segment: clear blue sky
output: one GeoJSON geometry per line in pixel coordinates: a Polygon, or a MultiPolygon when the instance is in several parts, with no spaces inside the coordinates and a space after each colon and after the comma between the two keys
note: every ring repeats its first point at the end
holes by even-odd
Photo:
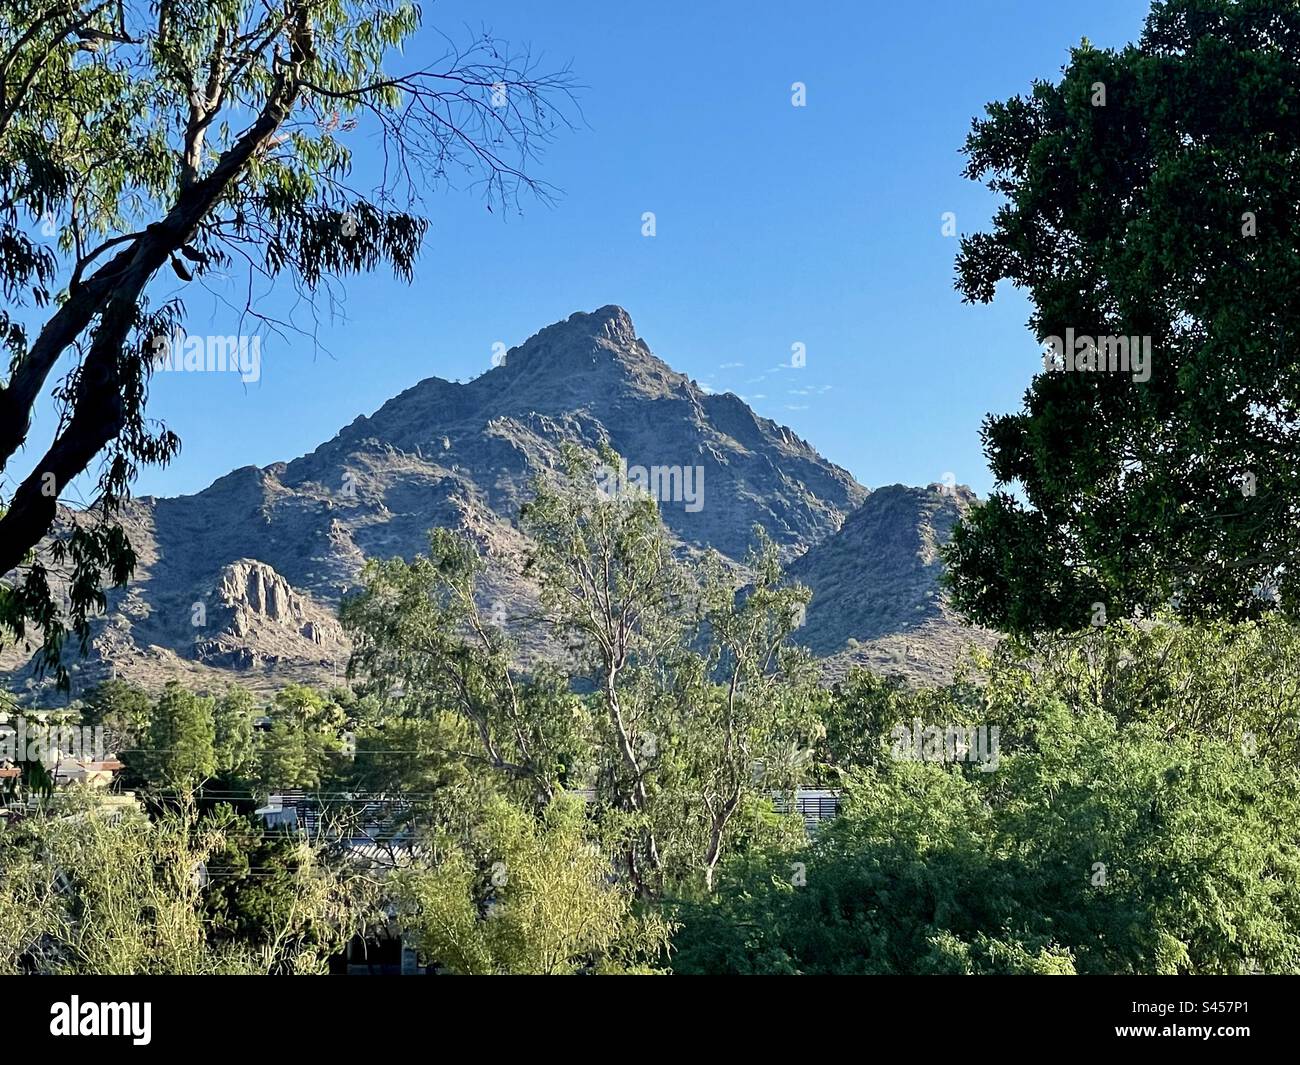
{"type": "MultiPolygon", "coordinates": [[[[952,287],[955,240],[941,236],[941,214],[953,210],[963,233],[983,227],[993,205],[990,193],[960,177],[959,146],[985,102],[1024,92],[1036,77],[1054,77],[1081,36],[1108,47],[1137,38],[1148,5],[1140,0],[1092,0],[1087,5],[1028,0],[774,2],[669,0],[642,3],[443,0],[424,4],[426,21],[459,36],[483,26],[574,68],[588,127],[560,138],[535,172],[564,192],[557,207],[528,204],[523,218],[488,213],[480,196],[455,190],[430,201],[433,228],[411,288],[382,275],[349,282],[345,320],[322,325],[323,353],[304,342],[266,341],[261,381],[250,385],[204,373],[157,376],[150,409],[181,434],[185,448],[171,468],[143,472],[139,495],[194,492],[234,467],[293,459],[423,377],[468,378],[488,369],[494,341],[515,345],[554,320],[611,303],[627,307],[640,334],[661,358],[716,390],[737,392],[761,413],[787,425],[867,485],[936,482],[948,470],[984,495],[992,484],[980,451],[977,429],[986,411],[1015,409],[1039,357],[1021,296],[1008,289],[989,307],[963,306],[952,287]],[[788,359],[793,342],[806,344],[807,367],[760,375],[788,359]],[[791,107],[791,83],[807,85],[807,107],[791,107]],[[656,212],[657,236],[640,235],[644,211],[656,212]]],[[[187,325],[192,332],[234,332],[233,315],[199,299],[187,325]]],[[[407,53],[411,65],[432,54],[427,28],[407,53]]]]}

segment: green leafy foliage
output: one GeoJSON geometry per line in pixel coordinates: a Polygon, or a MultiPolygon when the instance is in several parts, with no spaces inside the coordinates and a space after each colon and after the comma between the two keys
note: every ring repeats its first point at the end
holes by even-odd
{"type": "Polygon", "coordinates": [[[421,952],[451,973],[470,975],[566,975],[586,972],[612,974],[653,971],[641,959],[654,957],[667,947],[669,927],[657,914],[638,911],[627,883],[616,876],[609,856],[588,838],[581,801],[559,796],[537,816],[497,799],[488,804],[478,855],[454,844],[444,851],[436,867],[402,874],[399,889],[403,927],[414,936],[421,952]]]}
{"type": "Polygon", "coordinates": [[[230,861],[231,840],[222,819],[196,820],[191,813],[169,813],[152,820],[125,806],[111,813],[91,806],[74,816],[27,819],[15,828],[0,830],[0,974],[245,974],[324,971],[325,957],[359,925],[361,906],[339,905],[337,886],[317,871],[309,854],[300,850],[297,862],[281,883],[277,903],[262,906],[257,898],[247,899],[247,920],[258,920],[258,934],[251,943],[229,935],[225,926],[213,937],[206,882],[230,871],[215,859],[230,861]]]}
{"type": "Polygon", "coordinates": [[[1014,634],[1086,628],[1100,604],[1110,619],[1150,614],[1171,604],[1186,618],[1246,619],[1278,608],[1293,617],[1300,602],[1295,503],[1300,496],[1297,408],[1300,331],[1294,301],[1279,298],[1300,276],[1300,225],[1294,211],[1300,99],[1300,11],[1294,4],[1249,0],[1164,0],[1153,5],[1140,41],[1115,52],[1080,43],[1056,82],[1038,82],[1028,94],[990,105],[966,141],[967,174],[1003,197],[990,231],[962,237],[956,283],[966,300],[989,302],[1004,280],[1025,291],[1033,305],[1029,326],[1037,337],[1146,337],[1152,346],[1149,381],[1124,372],[1037,372],[1019,412],[986,419],[984,447],[1001,489],[960,524],[948,554],[956,603],[976,621],[1014,634]]]}
{"type": "MultiPolygon", "coordinates": [[[[862,748],[861,766],[846,769],[846,808],[807,848],[750,856],[725,868],[715,897],[683,907],[674,972],[927,973],[1190,973],[1293,972],[1300,963],[1300,839],[1296,835],[1298,766],[1294,736],[1297,635],[1278,620],[1264,628],[1121,627],[1039,653],[1009,646],[983,664],[977,676],[937,692],[907,693],[855,678],[837,696],[859,706],[867,695],[880,730],[911,719],[932,723],[978,720],[1000,729],[1000,756],[994,771],[970,762],[926,762],[892,758],[886,731],[876,746],[853,739],[847,748],[862,748]],[[1241,666],[1249,661],[1258,672],[1243,691],[1241,666]]],[[[827,729],[832,749],[845,759],[842,729],[827,729]]]]}

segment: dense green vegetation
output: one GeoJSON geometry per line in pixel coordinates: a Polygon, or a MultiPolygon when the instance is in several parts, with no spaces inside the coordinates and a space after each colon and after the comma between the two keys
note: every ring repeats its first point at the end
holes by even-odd
{"type": "Polygon", "coordinates": [[[174,684],[151,696],[121,681],[102,685],[81,709],[116,732],[140,806],[114,807],[77,792],[57,791],[0,832],[0,965],[11,971],[318,972],[354,935],[401,934],[425,962],[449,973],[1216,973],[1297,971],[1300,962],[1300,634],[1287,621],[1114,623],[1076,637],[1004,642],[993,655],[973,655],[951,685],[921,689],[857,670],[829,689],[813,682],[805,655],[787,644],[807,592],[787,584],[761,537],[744,595],[713,561],[677,558],[649,499],[584,492],[592,457],[572,452],[567,469],[539,481],[524,519],[540,545],[531,563],[545,595],[534,621],[568,661],[523,669],[512,636],[481,614],[475,594],[484,564],[469,541],[436,530],[427,557],[372,564],[342,614],[357,641],[351,688],[322,692],[293,685],[264,700],[239,689],[201,696],[174,684]],[[308,834],[264,824],[252,809],[283,788],[304,788],[318,816],[308,834]],[[841,788],[844,808],[810,837],[800,817],[777,811],[799,785],[841,788]]]}
{"type": "Polygon", "coordinates": [[[966,300],[986,303],[1009,281],[1032,301],[1029,328],[1061,358],[1034,375],[1019,412],[989,417],[982,429],[986,455],[1001,488],[959,528],[950,556],[956,601],[978,621],[1007,632],[1078,630],[1100,617],[1134,617],[1173,605],[1184,618],[1247,619],[1278,608],[1294,618],[1300,605],[1297,412],[1300,324],[1290,292],[1300,271],[1296,154],[1300,147],[1300,5],[1279,0],[1163,0],[1154,4],[1139,41],[1118,51],[1078,45],[1058,82],[1037,82],[1030,93],[988,106],[966,142],[967,177],[987,183],[1001,201],[989,231],[962,237],[956,284],[966,300]],[[1149,344],[1151,356],[1142,370],[1116,371],[1102,338],[1149,344]],[[1107,368],[1078,371],[1075,356],[1101,356],[1107,368]]]}
{"type": "MultiPolygon", "coordinates": [[[[743,573],[678,549],[649,497],[596,491],[597,463],[617,458],[569,449],[562,468],[540,474],[520,519],[539,600],[526,618],[485,611],[487,560],[470,536],[434,529],[423,556],[370,562],[340,615],[355,648],[345,688],[146,692],[112,680],[69,711],[104,729],[133,799],[53,786],[50,773],[23,768],[0,826],[0,973],[319,973],[352,941],[398,936],[445,973],[1239,974],[1300,972],[1300,635],[1295,616],[1296,381],[1285,290],[1295,271],[1296,235],[1290,185],[1300,87],[1300,10],[1293,2],[1174,0],[1156,4],[1141,43],[1116,54],[1080,46],[1060,82],[992,108],[968,140],[969,170],[1008,198],[990,233],[963,240],[958,283],[968,298],[989,300],[1002,279],[1028,289],[1039,335],[1153,336],[1152,375],[1049,372],[1034,377],[1022,414],[991,420],[984,434],[1002,491],[959,526],[949,555],[956,603],[1008,635],[992,654],[972,652],[951,684],[925,689],[857,670],[832,686],[792,641],[810,594],[784,578],[775,547],[759,529],[743,573]],[[837,789],[843,808],[811,833],[787,806],[799,787],[837,789]],[[272,799],[300,789],[304,816],[272,799]]],[[[285,164],[251,166],[213,202],[267,195],[325,151],[327,169],[343,167],[324,139],[306,140],[285,164]]],[[[311,216],[281,218],[311,271],[339,250],[307,238],[348,204],[318,193],[311,216]]],[[[413,240],[419,220],[368,215],[370,249],[350,269],[388,258],[403,271],[415,250],[388,231],[399,221],[413,240]]],[[[44,585],[0,599],[0,624],[17,631],[49,597],[44,585]]],[[[111,179],[166,199],[176,179],[126,169],[111,179]]],[[[118,542],[87,555],[83,604],[106,562],[127,550],[118,542]]],[[[330,75],[346,86],[378,61],[363,49],[330,75]]],[[[399,40],[408,19],[399,9],[378,19],[384,34],[399,40]]],[[[187,230],[206,250],[217,238],[197,215],[187,230]]],[[[29,262],[25,284],[43,286],[45,266],[29,262]]]]}
{"type": "Polygon", "coordinates": [[[682,907],[673,968],[678,972],[819,973],[1293,973],[1300,965],[1300,839],[1297,833],[1297,713],[1296,632],[1280,623],[1190,630],[1163,623],[1146,630],[1124,626],[1039,655],[1009,646],[968,679],[942,691],[915,694],[866,677],[855,678],[838,693],[838,711],[863,724],[854,736],[832,733],[831,750],[848,795],[846,812],[802,849],[729,864],[715,896],[682,907]],[[872,735],[915,717],[927,722],[978,718],[1000,726],[998,769],[898,760],[872,735]]]}

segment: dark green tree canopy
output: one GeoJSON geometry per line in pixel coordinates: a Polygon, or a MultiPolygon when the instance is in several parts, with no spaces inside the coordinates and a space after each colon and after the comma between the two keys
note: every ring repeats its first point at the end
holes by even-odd
{"type": "Polygon", "coordinates": [[[1292,564],[1300,547],[1300,300],[1300,212],[1300,5],[1290,0],[1170,0],[1155,4],[1139,42],[1118,52],[1078,46],[1058,83],[1036,83],[1029,95],[990,105],[966,141],[967,177],[985,182],[1004,199],[988,232],[962,237],[956,284],[966,301],[989,302],[1004,279],[1025,290],[1034,304],[1029,326],[1038,338],[1149,338],[1151,358],[1143,373],[1039,369],[1018,412],[986,419],[984,447],[1001,488],[958,529],[949,556],[956,602],[976,621],[1013,632],[1081,628],[1100,617],[1132,616],[1171,603],[1185,616],[1246,618],[1280,607],[1292,615],[1300,605],[1300,571],[1292,564]]]}

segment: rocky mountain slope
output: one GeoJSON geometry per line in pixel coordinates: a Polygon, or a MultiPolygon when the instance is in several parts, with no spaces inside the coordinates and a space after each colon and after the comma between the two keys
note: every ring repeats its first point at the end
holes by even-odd
{"type": "Polygon", "coordinates": [[[948,541],[957,519],[976,499],[968,487],[933,484],[925,488],[896,485],[876,489],[840,528],[789,565],[788,576],[808,586],[814,593],[805,624],[795,638],[826,661],[827,672],[835,677],[855,664],[881,671],[896,671],[918,680],[941,681],[951,674],[954,661],[967,644],[991,645],[992,635],[963,625],[948,604],[939,584],[942,567],[939,550],[948,541]]]}
{"type": "MultiPolygon", "coordinates": [[[[818,590],[804,635],[814,649],[833,655],[849,637],[874,642],[915,628],[919,619],[953,627],[934,603],[935,562],[924,545],[943,537],[952,508],[908,495],[921,489],[867,490],[788,429],[756,414],[734,394],[709,395],[653,354],[621,308],[609,306],[553,324],[506,354],[503,364],[464,384],[429,377],[350,425],[308,455],[266,468],[239,468],[193,496],[133,501],[124,519],[140,560],[132,585],[111,595],[108,615],[96,625],[94,652],[75,675],[81,686],[113,672],[155,685],[173,676],[202,686],[236,679],[253,687],[273,687],[295,679],[325,682],[340,677],[349,648],[334,615],[367,557],[410,556],[424,549],[431,525],[468,530],[491,557],[489,599],[511,607],[531,592],[517,575],[527,546],[515,523],[533,472],[556,463],[562,443],[609,444],[633,466],[694,471],[691,492],[660,502],[664,519],[686,548],[715,548],[732,560],[743,559],[755,523],[763,525],[795,564],[792,573],[818,590]],[[899,491],[912,503],[890,505],[899,491]]],[[[0,660],[13,689],[31,688],[24,648],[10,648],[0,660]]]]}

